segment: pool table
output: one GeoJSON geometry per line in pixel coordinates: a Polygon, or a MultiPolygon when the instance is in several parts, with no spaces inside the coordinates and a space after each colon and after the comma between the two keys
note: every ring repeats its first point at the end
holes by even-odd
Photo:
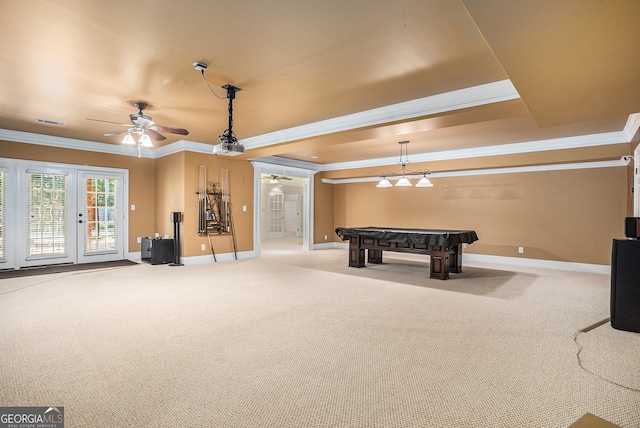
{"type": "Polygon", "coordinates": [[[348,228],[339,226],[335,231],[342,240],[349,242],[349,267],[366,267],[365,258],[365,249],[368,256],[366,262],[374,264],[382,263],[382,251],[388,251],[423,254],[431,256],[430,269],[430,277],[445,280],[449,278],[449,273],[462,273],[462,264],[461,249],[463,243],[470,244],[478,240],[476,232],[472,230],[453,230],[365,227],[348,228]]]}

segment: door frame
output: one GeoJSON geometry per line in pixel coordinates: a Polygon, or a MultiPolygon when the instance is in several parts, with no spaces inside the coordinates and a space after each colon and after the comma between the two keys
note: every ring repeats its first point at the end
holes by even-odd
{"type": "Polygon", "coordinates": [[[15,190],[17,185],[16,169],[11,165],[7,164],[0,158],[0,172],[4,172],[3,189],[0,189],[4,192],[3,199],[4,206],[2,213],[4,224],[4,239],[5,237],[4,248],[5,256],[3,260],[0,260],[0,269],[14,269],[16,258],[16,240],[15,233],[10,233],[9,230],[13,231],[16,219],[15,209],[8,210],[7,207],[11,206],[15,207],[15,200],[16,194],[15,190]],[[11,230],[6,226],[11,225],[11,230]]]}
{"type": "Polygon", "coordinates": [[[75,222],[77,201],[75,179],[73,170],[59,165],[26,163],[19,166],[17,171],[18,183],[18,191],[15,199],[16,215],[15,222],[12,228],[15,232],[16,254],[15,266],[17,269],[35,266],[72,263],[76,262],[76,251],[72,251],[76,246],[76,226],[75,222]],[[62,255],[29,256],[26,243],[29,239],[27,228],[28,223],[27,216],[29,216],[28,205],[29,184],[27,178],[30,173],[56,174],[66,176],[65,191],[66,225],[66,253],[62,255]]]}
{"type": "Polygon", "coordinates": [[[76,177],[77,185],[77,211],[75,220],[76,224],[77,244],[77,264],[94,262],[122,260],[126,253],[125,242],[122,231],[117,231],[119,232],[116,251],[88,254],[86,251],[86,229],[80,221],[86,222],[86,218],[81,218],[80,214],[86,214],[82,209],[86,202],[86,178],[110,178],[119,180],[119,185],[116,191],[116,195],[121,194],[123,199],[120,204],[116,205],[117,224],[122,228],[125,221],[124,211],[127,211],[124,198],[125,190],[124,176],[121,172],[105,171],[99,171],[92,169],[79,169],[76,177]]]}
{"type": "Polygon", "coordinates": [[[270,164],[256,161],[250,161],[254,168],[254,202],[253,225],[253,245],[255,258],[261,256],[261,230],[262,204],[261,196],[262,192],[262,174],[270,174],[285,175],[297,177],[306,178],[305,184],[303,190],[303,202],[304,206],[303,213],[303,250],[309,251],[313,249],[314,245],[314,188],[313,184],[314,176],[318,171],[308,169],[270,164]]]}
{"type": "Polygon", "coordinates": [[[7,253],[6,263],[0,263],[0,269],[18,269],[29,266],[29,263],[24,263],[27,249],[23,247],[26,240],[26,230],[22,227],[24,220],[20,216],[25,216],[26,205],[24,197],[20,201],[20,192],[13,189],[20,189],[24,185],[21,181],[29,169],[48,171],[64,171],[70,174],[69,183],[74,187],[72,196],[68,196],[69,203],[74,204],[73,212],[67,212],[68,220],[70,217],[74,224],[73,237],[69,237],[69,242],[75,247],[75,253],[70,262],[77,265],[79,252],[77,237],[78,178],[81,172],[113,174],[121,174],[123,179],[122,225],[122,258],[126,258],[129,253],[129,169],[70,164],[6,158],[0,158],[0,167],[6,174],[5,176],[12,185],[5,188],[5,207],[13,207],[17,209],[5,210],[5,249],[7,253]]]}

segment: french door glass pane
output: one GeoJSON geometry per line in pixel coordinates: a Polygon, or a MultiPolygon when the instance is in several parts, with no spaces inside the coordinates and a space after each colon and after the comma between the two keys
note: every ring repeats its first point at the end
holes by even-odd
{"type": "Polygon", "coordinates": [[[28,177],[28,213],[27,253],[30,257],[67,255],[67,176],[60,174],[38,173],[31,172],[28,177]]]}
{"type": "Polygon", "coordinates": [[[269,193],[269,218],[268,231],[269,233],[278,235],[284,233],[284,228],[283,217],[284,209],[283,200],[284,196],[283,193],[275,193],[271,192],[273,193],[269,193]]]}
{"type": "Polygon", "coordinates": [[[87,254],[117,251],[117,244],[116,199],[116,183],[116,179],[104,178],[86,178],[86,235],[85,250],[87,254]]]}

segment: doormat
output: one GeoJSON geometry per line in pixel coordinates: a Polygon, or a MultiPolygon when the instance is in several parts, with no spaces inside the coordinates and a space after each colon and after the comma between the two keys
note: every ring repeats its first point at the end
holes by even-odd
{"type": "Polygon", "coordinates": [[[8,270],[0,271],[0,279],[14,278],[59,273],[63,273],[77,271],[118,267],[134,265],[139,263],[129,260],[119,260],[115,261],[99,262],[94,263],[76,264],[65,264],[23,268],[19,270],[8,270]]]}

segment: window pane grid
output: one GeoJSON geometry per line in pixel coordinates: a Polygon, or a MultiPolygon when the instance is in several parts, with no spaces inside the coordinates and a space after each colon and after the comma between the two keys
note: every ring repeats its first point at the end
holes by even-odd
{"type": "Polygon", "coordinates": [[[39,173],[29,173],[29,187],[28,210],[29,214],[27,243],[28,255],[32,257],[59,255],[67,255],[67,240],[66,175],[39,173]]]}
{"type": "Polygon", "coordinates": [[[117,231],[116,212],[117,208],[116,203],[116,180],[105,178],[86,178],[86,199],[85,203],[86,221],[86,237],[85,248],[87,254],[96,253],[117,251],[117,231]]]}

